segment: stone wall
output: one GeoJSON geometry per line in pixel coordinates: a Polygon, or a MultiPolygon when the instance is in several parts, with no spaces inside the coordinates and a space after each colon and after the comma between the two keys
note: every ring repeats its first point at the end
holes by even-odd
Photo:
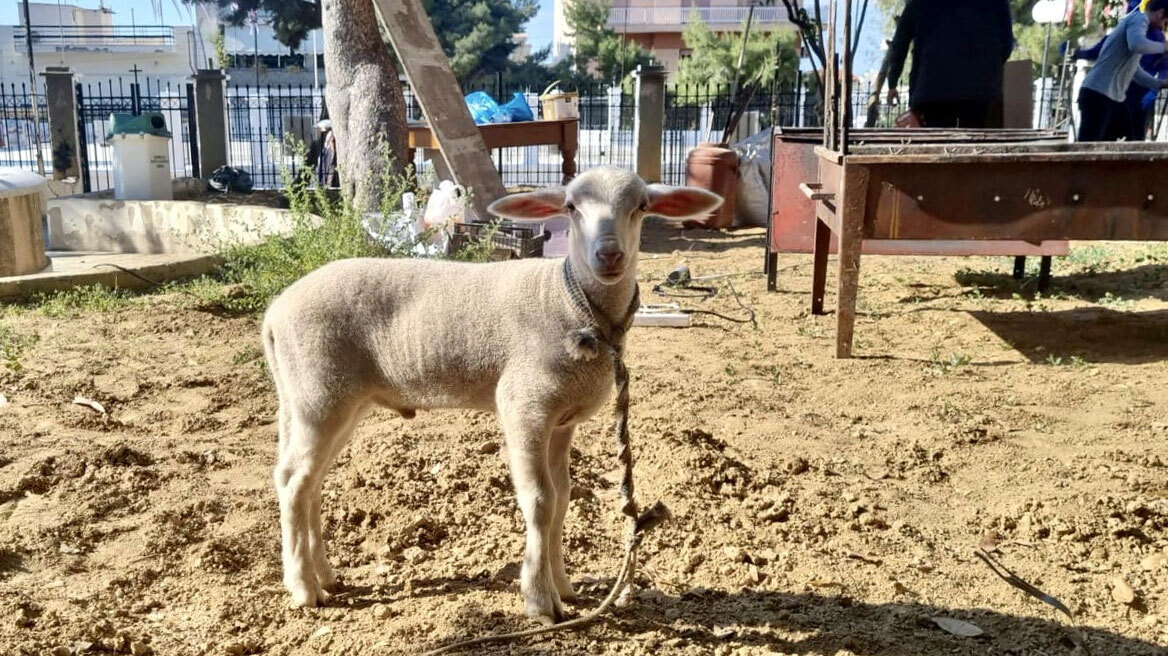
{"type": "Polygon", "coordinates": [[[257,242],[268,234],[288,234],[294,221],[290,211],[267,207],[204,202],[196,200],[152,201],[124,201],[88,196],[49,199],[47,210],[49,237],[48,249],[52,251],[96,251],[100,252],[202,254],[218,252],[228,245],[257,242]]]}

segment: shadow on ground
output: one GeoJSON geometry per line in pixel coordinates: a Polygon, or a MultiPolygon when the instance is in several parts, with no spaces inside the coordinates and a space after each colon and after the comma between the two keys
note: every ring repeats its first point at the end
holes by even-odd
{"type": "MultiPolygon", "coordinates": [[[[618,643],[632,641],[641,646],[652,637],[659,638],[658,653],[669,653],[671,647],[696,646],[712,653],[720,646],[762,648],[787,654],[836,654],[844,649],[859,656],[959,655],[964,656],[1042,654],[1081,655],[1066,625],[1054,620],[1015,616],[987,609],[958,609],[918,603],[865,604],[846,596],[754,591],[735,593],[696,589],[679,597],[660,595],[640,599],[632,608],[617,612],[615,617],[603,620],[611,630],[582,629],[593,633],[588,638],[615,647],[618,643]],[[947,634],[929,619],[934,617],[957,618],[974,624],[986,632],[974,639],[947,634]],[[733,626],[715,625],[710,620],[714,618],[736,617],[733,626]]],[[[1098,629],[1080,628],[1093,656],[1165,656],[1164,646],[1098,629]]],[[[499,616],[468,605],[462,631],[436,639],[429,648],[469,638],[530,628],[523,618],[499,616]]],[[[514,645],[520,653],[541,653],[563,638],[555,634],[514,645]]],[[[1035,613],[1041,615],[1047,608],[1036,602],[1035,613]]],[[[593,608],[594,599],[584,604],[593,608]]]]}
{"type": "Polygon", "coordinates": [[[1069,364],[1070,356],[1078,356],[1089,362],[1132,364],[1162,361],[1168,359],[1168,311],[1129,312],[1100,308],[1079,308],[1065,311],[1023,311],[1009,312],[971,311],[970,315],[1035,363],[1049,362],[1051,358],[1062,358],[1064,364],[1069,364]]]}
{"type": "Polygon", "coordinates": [[[666,254],[676,252],[720,253],[741,248],[758,249],[759,267],[761,271],[764,254],[765,233],[757,228],[747,228],[740,230],[722,231],[699,229],[687,230],[681,227],[680,223],[653,217],[649,217],[644,224],[640,252],[652,254],[666,254]]]}
{"type": "MultiPolygon", "coordinates": [[[[1061,295],[1096,302],[1108,297],[1131,300],[1152,299],[1168,301],[1168,266],[1161,264],[1145,264],[1124,270],[1099,272],[1085,272],[1059,276],[1056,268],[1047,295],[1061,295]]],[[[966,288],[977,287],[983,296],[1010,299],[1014,294],[1033,295],[1037,288],[1037,277],[1027,277],[1020,281],[1014,279],[1008,273],[962,270],[955,275],[956,282],[966,288]]]]}

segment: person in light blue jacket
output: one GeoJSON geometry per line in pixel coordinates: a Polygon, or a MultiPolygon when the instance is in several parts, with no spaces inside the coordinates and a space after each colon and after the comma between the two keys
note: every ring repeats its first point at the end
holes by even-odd
{"type": "MultiPolygon", "coordinates": [[[[1146,135],[1149,110],[1153,107],[1160,88],[1148,88],[1134,80],[1128,87],[1124,102],[1127,113],[1128,130],[1125,138],[1129,141],[1143,141],[1146,135]]],[[[1168,79],[1168,55],[1163,53],[1143,55],[1140,60],[1140,68],[1162,81],[1168,79]]],[[[1090,48],[1076,50],[1073,55],[1075,59],[1094,61],[1098,59],[1107,38],[1103,38],[1090,48]]],[[[1166,40],[1162,29],[1150,28],[1146,36],[1150,40],[1162,43],[1166,40]]],[[[1128,12],[1138,11],[1142,0],[1129,0],[1128,12]]]]}
{"type": "Polygon", "coordinates": [[[1168,45],[1149,39],[1147,35],[1149,29],[1163,30],[1168,14],[1168,0],[1149,0],[1144,11],[1134,11],[1126,15],[1108,36],[1102,46],[1097,62],[1084,79],[1078,100],[1080,115],[1079,142],[1118,140],[1127,136],[1131,130],[1129,113],[1124,104],[1128,87],[1134,81],[1149,89],[1159,89],[1168,86],[1168,82],[1158,80],[1140,67],[1141,55],[1163,54],[1168,51],[1168,45]]]}

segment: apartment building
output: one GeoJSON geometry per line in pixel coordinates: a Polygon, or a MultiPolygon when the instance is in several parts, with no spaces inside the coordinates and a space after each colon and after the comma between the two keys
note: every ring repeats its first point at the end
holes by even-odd
{"type": "MultiPolygon", "coordinates": [[[[750,0],[611,0],[608,27],[645,48],[670,72],[676,72],[680,60],[689,54],[681,35],[692,16],[708,25],[713,31],[734,32],[741,30],[749,10],[750,0]]],[[[564,11],[567,0],[555,0],[553,23],[553,52],[556,57],[566,56],[571,50],[572,42],[564,11]]],[[[785,9],[780,6],[755,7],[752,30],[771,30],[790,27],[785,9]]]]}

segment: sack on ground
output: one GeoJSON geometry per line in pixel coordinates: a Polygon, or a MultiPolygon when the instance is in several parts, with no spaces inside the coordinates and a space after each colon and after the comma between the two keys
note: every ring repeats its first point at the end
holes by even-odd
{"type": "Polygon", "coordinates": [[[236,193],[250,193],[254,187],[250,174],[244,170],[228,166],[222,166],[213,171],[208,181],[208,186],[213,190],[225,193],[229,192],[236,193]]]}

